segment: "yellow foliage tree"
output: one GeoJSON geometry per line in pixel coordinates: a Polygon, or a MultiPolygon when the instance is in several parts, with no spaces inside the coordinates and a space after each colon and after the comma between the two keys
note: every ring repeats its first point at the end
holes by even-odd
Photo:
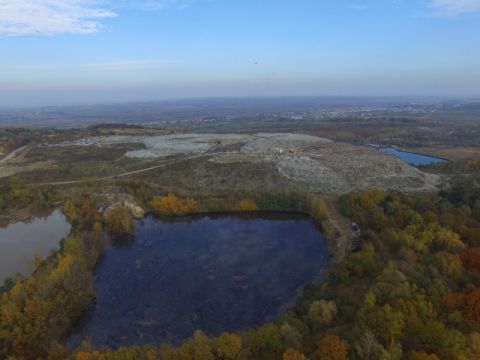
{"type": "Polygon", "coordinates": [[[411,352],[409,356],[409,360],[440,360],[438,356],[434,354],[428,354],[424,352],[411,352]]]}
{"type": "Polygon", "coordinates": [[[321,201],[320,199],[313,207],[313,213],[312,215],[316,218],[320,220],[324,220],[328,218],[328,210],[325,202],[322,198],[321,201]]]}
{"type": "Polygon", "coordinates": [[[197,202],[192,198],[188,198],[183,200],[179,198],[172,194],[168,194],[167,196],[156,197],[152,199],[151,206],[154,212],[158,215],[165,215],[169,216],[178,215],[183,215],[196,212],[198,209],[197,202]]]}
{"type": "Polygon", "coordinates": [[[366,191],[362,194],[360,199],[361,207],[366,210],[370,209],[375,206],[379,205],[385,199],[386,195],[387,194],[383,191],[378,189],[374,189],[366,191]]]}
{"type": "Polygon", "coordinates": [[[240,336],[233,334],[228,333],[224,333],[213,340],[213,349],[215,354],[219,359],[226,360],[233,360],[238,359],[241,353],[242,349],[242,340],[240,336]]]}
{"type": "Polygon", "coordinates": [[[244,212],[253,211],[251,212],[260,210],[259,209],[258,205],[252,200],[250,199],[244,199],[239,202],[235,208],[235,210],[240,211],[246,211],[244,212]]]}
{"type": "Polygon", "coordinates": [[[291,348],[290,348],[288,349],[287,349],[283,356],[283,360],[307,360],[307,358],[303,354],[296,350],[291,348]]]}
{"type": "Polygon", "coordinates": [[[117,207],[112,210],[106,215],[105,220],[106,229],[107,229],[109,233],[114,234],[135,234],[135,228],[132,217],[130,213],[127,208],[121,207],[117,207]]]}
{"type": "Polygon", "coordinates": [[[103,228],[102,223],[97,221],[93,224],[93,228],[92,230],[97,233],[98,233],[102,232],[103,228]]]}
{"type": "Polygon", "coordinates": [[[75,208],[75,203],[71,200],[67,200],[64,204],[63,208],[63,212],[69,219],[73,219],[75,216],[76,211],[75,208]]]}

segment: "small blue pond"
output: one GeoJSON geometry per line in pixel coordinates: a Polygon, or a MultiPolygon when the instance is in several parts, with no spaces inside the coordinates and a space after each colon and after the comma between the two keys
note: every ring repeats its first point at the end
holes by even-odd
{"type": "Polygon", "coordinates": [[[264,214],[224,215],[190,217],[175,221],[170,221],[149,217],[136,223],[137,236],[129,242],[114,243],[106,251],[96,270],[95,287],[97,296],[96,304],[90,312],[85,315],[67,341],[72,348],[88,339],[97,347],[116,347],[125,345],[166,342],[176,345],[191,336],[197,328],[210,335],[217,335],[224,331],[239,331],[251,326],[260,325],[280,314],[291,306],[305,284],[314,281],[320,281],[328,260],[328,253],[326,241],[311,218],[302,214],[264,214]]]}
{"type": "Polygon", "coordinates": [[[426,165],[436,163],[446,162],[447,160],[440,158],[411,152],[399,150],[399,149],[391,147],[380,147],[379,150],[385,153],[389,153],[402,159],[407,163],[411,165],[426,165]]]}

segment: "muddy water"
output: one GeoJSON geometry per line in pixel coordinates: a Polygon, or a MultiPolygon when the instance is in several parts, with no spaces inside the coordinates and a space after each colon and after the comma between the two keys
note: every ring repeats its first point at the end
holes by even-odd
{"type": "Polygon", "coordinates": [[[66,220],[65,216],[58,210],[52,211],[51,210],[46,213],[38,215],[30,220],[6,225],[0,228],[0,286],[6,277],[13,277],[18,273],[24,276],[28,276],[32,270],[31,263],[35,254],[46,257],[53,251],[58,250],[60,240],[67,235],[70,230],[70,226],[66,220]]]}
{"type": "Polygon", "coordinates": [[[262,324],[284,312],[293,302],[306,283],[320,280],[328,261],[328,253],[326,241],[310,217],[297,214],[252,214],[243,216],[233,215],[190,217],[172,222],[149,217],[136,223],[137,235],[134,240],[117,242],[107,249],[96,270],[95,288],[97,297],[95,306],[80,322],[68,340],[70,347],[75,347],[88,338],[96,346],[116,347],[125,345],[166,342],[176,344],[191,336],[196,329],[200,329],[209,335],[215,335],[225,331],[238,331],[248,327],[262,324]]]}

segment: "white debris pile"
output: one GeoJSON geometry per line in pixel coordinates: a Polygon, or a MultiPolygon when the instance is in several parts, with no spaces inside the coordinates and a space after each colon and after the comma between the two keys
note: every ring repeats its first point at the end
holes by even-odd
{"type": "Polygon", "coordinates": [[[351,187],[348,181],[344,178],[335,173],[332,169],[319,162],[304,156],[299,158],[289,158],[281,161],[276,165],[279,172],[288,178],[298,182],[304,183],[313,191],[320,189],[325,192],[340,193],[347,193],[351,187]]]}
{"type": "Polygon", "coordinates": [[[261,154],[267,155],[270,154],[283,154],[292,153],[299,149],[302,149],[309,146],[318,145],[330,144],[332,141],[328,139],[302,134],[282,133],[259,133],[252,136],[246,144],[242,147],[241,151],[246,153],[261,154]]]}

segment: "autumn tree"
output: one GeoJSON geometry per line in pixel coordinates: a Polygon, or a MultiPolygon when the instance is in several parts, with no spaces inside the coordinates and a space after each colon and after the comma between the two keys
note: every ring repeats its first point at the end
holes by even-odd
{"type": "Polygon", "coordinates": [[[68,329],[76,318],[90,305],[94,295],[92,266],[95,262],[98,252],[94,250],[96,242],[86,242],[78,238],[67,238],[64,242],[63,249],[39,272],[22,282],[17,282],[11,290],[0,297],[0,358],[8,358],[9,355],[19,359],[36,359],[46,355],[49,351],[52,340],[56,339],[68,329]]]}
{"type": "Polygon", "coordinates": [[[212,341],[212,348],[214,353],[218,359],[225,360],[234,360],[239,359],[242,352],[242,341],[241,337],[235,334],[223,333],[212,341]]]}
{"type": "Polygon", "coordinates": [[[327,325],[331,323],[337,314],[337,307],[335,302],[331,301],[319,300],[320,301],[315,301],[310,305],[308,313],[308,319],[314,329],[318,330],[327,325]]]}
{"type": "Polygon", "coordinates": [[[376,360],[391,359],[388,352],[383,345],[379,343],[374,334],[368,331],[362,335],[355,344],[355,349],[357,356],[359,360],[376,360]]]}
{"type": "Polygon", "coordinates": [[[63,345],[59,345],[54,347],[49,351],[48,355],[47,360],[64,360],[68,358],[70,354],[70,353],[67,347],[63,345]]]}
{"type": "Polygon", "coordinates": [[[295,327],[290,324],[286,322],[280,327],[280,330],[283,338],[283,342],[286,348],[301,348],[302,344],[302,336],[300,332],[295,327]]]}
{"type": "Polygon", "coordinates": [[[315,356],[320,360],[344,360],[348,359],[347,347],[345,343],[342,339],[337,336],[333,335],[328,335],[321,338],[317,343],[317,349],[315,352],[315,356]]]}
{"type": "Polygon", "coordinates": [[[283,360],[307,360],[306,356],[294,349],[290,348],[288,349],[287,349],[283,355],[283,360]]]}
{"type": "Polygon", "coordinates": [[[462,334],[458,330],[449,328],[442,322],[439,320],[430,320],[423,323],[418,326],[415,333],[418,339],[423,345],[424,349],[428,352],[432,352],[437,351],[441,353],[460,351],[465,347],[465,340],[462,334]]]}
{"type": "Polygon", "coordinates": [[[172,194],[168,194],[167,196],[154,197],[150,204],[154,212],[158,215],[164,215],[168,216],[179,215],[183,215],[196,212],[198,208],[197,203],[193,198],[181,199],[172,194]]]}
{"type": "Polygon", "coordinates": [[[198,360],[214,360],[214,358],[210,344],[210,341],[206,335],[202,331],[197,330],[194,334],[192,341],[192,349],[193,359],[198,360]]]}
{"type": "Polygon", "coordinates": [[[463,272],[462,260],[457,254],[453,254],[443,251],[437,253],[433,256],[433,260],[435,264],[442,274],[453,278],[457,279],[461,277],[463,272]]]}
{"type": "Polygon", "coordinates": [[[171,346],[167,344],[163,344],[159,347],[158,352],[160,359],[165,360],[176,360],[178,359],[177,355],[177,351],[171,346]]]}
{"type": "Polygon", "coordinates": [[[257,330],[251,329],[245,333],[246,345],[254,355],[257,355],[266,357],[271,356],[280,355],[283,348],[282,338],[282,334],[278,326],[272,324],[264,325],[257,330]]]}
{"type": "Polygon", "coordinates": [[[73,226],[78,230],[90,231],[93,230],[98,231],[100,226],[103,221],[103,217],[89,195],[84,195],[82,196],[75,197],[66,200],[63,207],[63,211],[73,226]]]}
{"type": "Polygon", "coordinates": [[[395,309],[389,304],[387,304],[382,307],[376,306],[376,298],[374,294],[370,292],[366,296],[357,314],[357,323],[359,327],[368,331],[369,329],[384,346],[395,342],[405,333],[405,317],[403,313],[395,309]]]}
{"type": "Polygon", "coordinates": [[[464,318],[468,320],[474,321],[480,324],[480,288],[479,288],[472,284],[468,284],[462,291],[456,293],[449,291],[445,299],[445,305],[450,311],[459,310],[461,311],[464,318]]]}
{"type": "Polygon", "coordinates": [[[249,199],[244,199],[238,202],[238,203],[234,208],[235,211],[246,212],[250,212],[259,211],[260,209],[256,203],[253,200],[249,199]]]}
{"type": "Polygon", "coordinates": [[[471,358],[478,359],[480,359],[480,333],[478,332],[473,332],[468,335],[467,340],[468,347],[471,358]]]}
{"type": "Polygon", "coordinates": [[[110,211],[106,214],[105,219],[105,223],[107,231],[112,235],[131,234],[135,234],[135,226],[130,212],[127,208],[123,207],[116,207],[110,211]]]}
{"type": "Polygon", "coordinates": [[[378,301],[385,303],[391,300],[399,298],[409,298],[412,294],[412,290],[407,278],[402,272],[398,270],[396,266],[393,262],[389,262],[381,274],[377,278],[373,290],[375,294],[378,301]]]}
{"type": "Polygon", "coordinates": [[[440,360],[440,359],[437,355],[433,354],[429,354],[425,352],[411,352],[409,355],[408,360],[440,360]]]}
{"type": "Polygon", "coordinates": [[[312,210],[311,211],[313,216],[317,219],[321,221],[327,219],[328,219],[328,209],[326,204],[324,200],[320,199],[319,201],[315,202],[311,205],[312,210]]]}
{"type": "Polygon", "coordinates": [[[469,248],[463,251],[460,255],[463,264],[467,270],[472,271],[480,271],[480,247],[475,247],[473,248],[469,248]]]}
{"type": "Polygon", "coordinates": [[[66,200],[63,207],[63,212],[67,218],[71,219],[75,218],[76,214],[76,209],[74,201],[71,199],[66,200]]]}
{"type": "Polygon", "coordinates": [[[444,250],[452,252],[459,252],[465,249],[466,245],[462,242],[459,235],[452,231],[441,227],[437,229],[434,235],[433,246],[440,250],[444,250]]]}

